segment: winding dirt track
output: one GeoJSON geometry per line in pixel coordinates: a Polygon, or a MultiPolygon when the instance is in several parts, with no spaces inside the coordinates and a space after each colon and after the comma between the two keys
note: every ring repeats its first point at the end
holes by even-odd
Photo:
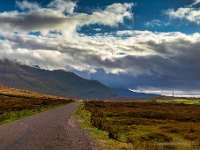
{"type": "Polygon", "coordinates": [[[90,150],[94,149],[93,146],[93,140],[86,131],[80,129],[73,117],[71,116],[73,112],[77,107],[80,103],[79,102],[70,104],[51,110],[42,113],[7,124],[5,124],[0,126],[0,150],[90,150]]]}

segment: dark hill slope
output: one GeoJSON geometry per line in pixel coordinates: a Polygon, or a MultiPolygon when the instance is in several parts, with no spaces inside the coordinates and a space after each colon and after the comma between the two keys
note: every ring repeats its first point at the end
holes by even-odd
{"type": "Polygon", "coordinates": [[[87,80],[80,77],[74,74],[75,73],[68,72],[61,70],[57,70],[51,71],[27,66],[8,61],[0,61],[0,85],[3,85],[26,90],[30,90],[32,91],[41,93],[54,95],[67,97],[71,98],[94,99],[99,99],[110,98],[114,96],[116,96],[115,95],[112,90],[105,86],[99,82],[94,80],[87,80]]]}

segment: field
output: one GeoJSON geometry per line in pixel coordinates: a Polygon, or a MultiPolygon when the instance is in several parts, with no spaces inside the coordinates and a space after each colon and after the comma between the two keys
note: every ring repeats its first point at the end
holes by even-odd
{"type": "Polygon", "coordinates": [[[18,119],[21,118],[35,114],[55,107],[73,102],[75,100],[53,96],[42,94],[17,89],[0,86],[0,124],[1,124],[13,121],[18,119]]]}
{"type": "MultiPolygon", "coordinates": [[[[163,101],[160,99],[155,101],[151,100],[150,101],[134,102],[114,102],[92,101],[84,103],[84,109],[90,112],[90,121],[93,126],[100,130],[106,131],[108,133],[108,137],[118,142],[118,147],[116,144],[114,148],[123,149],[151,150],[170,149],[177,149],[181,150],[200,149],[200,106],[192,104],[184,104],[184,102],[189,103],[187,102],[191,100],[178,100],[163,101]]],[[[199,101],[195,100],[190,103],[196,103],[199,101]]],[[[111,145],[111,147],[107,149],[114,149],[111,145]]]]}

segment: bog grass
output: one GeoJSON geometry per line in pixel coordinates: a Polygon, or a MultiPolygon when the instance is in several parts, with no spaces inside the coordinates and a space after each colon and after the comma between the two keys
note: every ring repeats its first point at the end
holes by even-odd
{"type": "Polygon", "coordinates": [[[94,127],[101,131],[105,131],[103,135],[107,135],[100,138],[105,140],[110,139],[115,140],[109,145],[113,145],[106,148],[101,149],[129,149],[146,150],[175,149],[179,150],[200,149],[200,106],[193,104],[186,104],[182,101],[181,103],[174,101],[166,102],[162,102],[159,100],[161,102],[155,101],[131,102],[111,102],[95,101],[85,102],[81,109],[83,111],[87,114],[81,113],[84,120],[84,116],[87,116],[87,122],[88,126],[92,128],[94,127]]]}

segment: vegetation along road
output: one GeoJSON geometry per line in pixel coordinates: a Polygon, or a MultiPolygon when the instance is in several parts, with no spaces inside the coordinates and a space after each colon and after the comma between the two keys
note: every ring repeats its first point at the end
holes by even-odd
{"type": "Polygon", "coordinates": [[[36,115],[6,124],[0,126],[0,150],[58,150],[86,150],[92,149],[93,141],[87,133],[79,128],[76,122],[71,115],[80,103],[76,102],[77,103],[73,103],[63,106],[59,107],[55,109],[44,112],[36,115]]]}

